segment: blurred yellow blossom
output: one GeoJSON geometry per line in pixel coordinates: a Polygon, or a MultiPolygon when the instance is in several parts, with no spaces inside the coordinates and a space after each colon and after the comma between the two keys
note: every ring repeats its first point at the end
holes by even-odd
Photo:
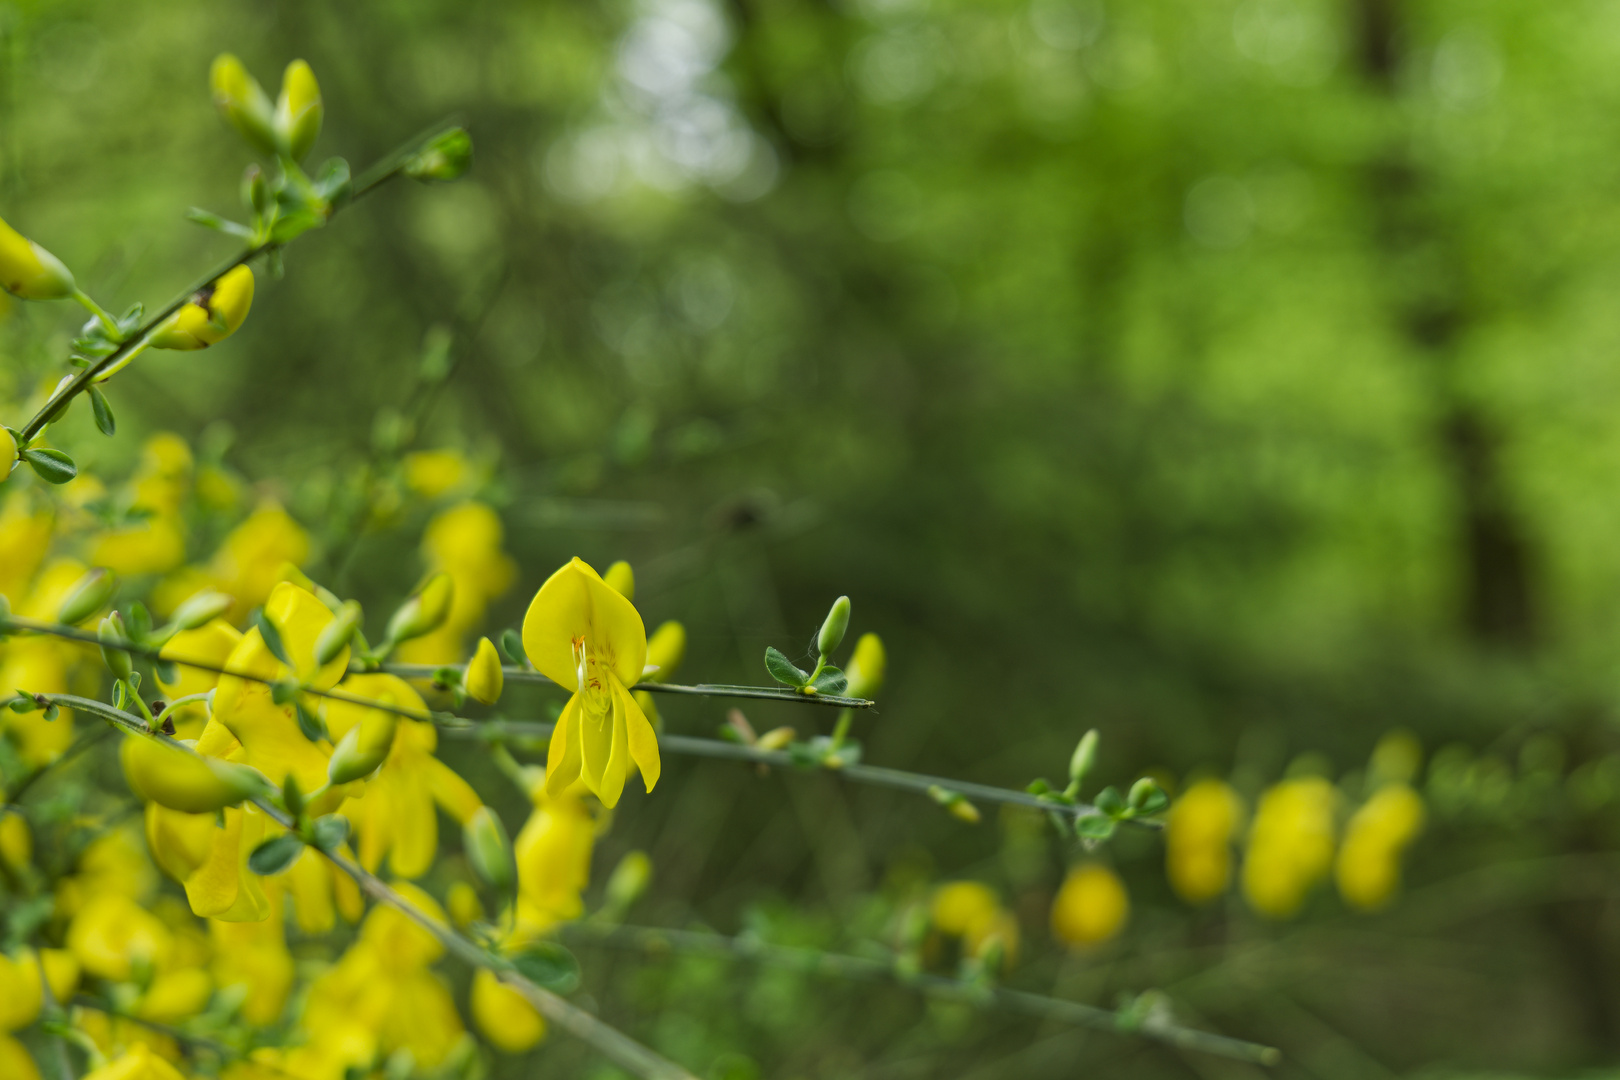
{"type": "Polygon", "coordinates": [[[509,1054],[521,1054],[535,1046],[544,1038],[547,1028],[545,1020],[519,992],[501,983],[491,970],[480,968],[474,976],[470,997],[471,1014],[480,1031],[493,1046],[509,1054]]]}
{"type": "Polygon", "coordinates": [[[1210,778],[1194,782],[1172,806],[1167,816],[1165,834],[1166,864],[1170,883],[1180,897],[1189,904],[1203,904],[1223,894],[1230,884],[1232,873],[1232,843],[1240,826],[1243,809],[1242,800],[1230,786],[1217,779],[1210,778]]]}
{"type": "Polygon", "coordinates": [[[403,460],[403,472],[406,485],[415,492],[429,499],[437,498],[463,485],[470,479],[471,470],[464,456],[458,452],[449,450],[432,450],[406,454],[403,460]]]}
{"type": "Polygon", "coordinates": [[[1321,776],[1283,780],[1266,791],[1260,799],[1250,831],[1242,873],[1243,891],[1250,905],[1260,914],[1277,919],[1289,918],[1298,912],[1312,888],[1326,875],[1332,865],[1335,837],[1334,815],[1335,789],[1321,776]]]}
{"type": "Polygon", "coordinates": [[[397,652],[402,661],[416,663],[456,663],[464,658],[465,637],[481,623],[489,604],[509,589],[516,577],[516,564],[502,549],[504,531],[498,515],[489,505],[469,500],[440,513],[427,526],[421,547],[429,572],[448,572],[454,583],[453,599],[446,621],[434,631],[405,643],[397,652]]]}
{"type": "Polygon", "coordinates": [[[1122,930],[1129,916],[1130,906],[1128,894],[1122,881],[1112,869],[1099,863],[1082,863],[1069,871],[1054,900],[1051,911],[1051,924],[1054,937],[1073,947],[1091,946],[1110,940],[1122,930]]]}
{"type": "Polygon", "coordinates": [[[1368,910],[1383,906],[1393,897],[1400,884],[1401,855],[1421,830],[1425,816],[1423,800],[1412,788],[1403,783],[1389,783],[1379,789],[1350,818],[1336,864],[1336,879],[1341,896],[1352,906],[1368,910]]]}
{"type": "Polygon", "coordinates": [[[309,535],[279,505],[268,503],[261,506],[228,534],[210,564],[214,585],[236,600],[229,617],[238,622],[253,608],[263,605],[276,585],[283,581],[283,567],[287,564],[301,566],[310,557],[309,535]]]}

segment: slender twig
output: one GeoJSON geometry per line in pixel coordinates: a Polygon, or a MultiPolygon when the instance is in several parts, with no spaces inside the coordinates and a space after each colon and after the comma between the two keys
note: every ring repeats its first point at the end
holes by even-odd
{"type": "Polygon", "coordinates": [[[894,981],[929,996],[977,1004],[993,1004],[1009,1010],[1126,1035],[1134,1034],[1184,1049],[1268,1065],[1280,1062],[1281,1052],[1274,1047],[1186,1027],[1169,1021],[1137,1021],[1128,1010],[1115,1011],[1004,987],[984,986],[935,974],[901,974],[892,963],[859,956],[770,944],[749,936],[731,937],[707,932],[632,926],[608,926],[578,921],[558,928],[561,936],[656,956],[675,951],[756,961],[812,975],[867,981],[894,981]]]}
{"type": "MultiPolygon", "coordinates": [[[[726,684],[705,684],[687,685],[656,682],[641,682],[630,688],[637,691],[708,697],[781,701],[802,704],[812,704],[849,709],[872,709],[876,704],[875,700],[824,694],[807,694],[788,688],[743,686],[726,684]]],[[[429,678],[440,670],[465,671],[466,664],[431,665],[394,663],[382,665],[381,670],[408,678],[429,678]]],[[[508,665],[502,668],[504,681],[511,683],[527,683],[545,685],[560,685],[546,676],[531,669],[508,665]]]]}
{"type": "MultiPolygon", "coordinates": [[[[937,788],[986,802],[1008,804],[1080,818],[1104,813],[1092,804],[1049,801],[1027,792],[871,765],[824,763],[783,751],[768,750],[740,743],[681,735],[661,734],[657,736],[660,751],[682,755],[741,761],[799,771],[826,771],[851,781],[930,794],[937,788]]],[[[556,724],[538,721],[492,720],[440,727],[444,736],[493,740],[508,738],[549,738],[556,724]]],[[[1153,819],[1125,818],[1121,822],[1158,830],[1163,824],[1153,819]]]]}
{"type": "MultiPolygon", "coordinates": [[[[125,339],[109,354],[79,370],[72,378],[52,393],[45,403],[20,431],[20,442],[26,444],[42,431],[56,413],[89,387],[102,373],[117,366],[127,357],[147,347],[152,336],[196,294],[214,284],[228,272],[282,246],[284,242],[267,241],[248,248],[222,263],[172,300],[125,339]]],[[[426,142],[432,135],[420,137],[401,146],[370,169],[353,185],[347,199],[331,207],[332,214],[363,197],[384,183],[400,175],[409,157],[426,142]]],[[[442,125],[434,133],[444,130],[442,125]]]]}
{"type": "MultiPolygon", "coordinates": [[[[542,988],[518,973],[510,961],[491,953],[425,913],[341,851],[322,852],[328,860],[355,880],[363,891],[377,901],[392,906],[422,927],[464,963],[493,971],[501,981],[522,995],[528,1003],[554,1024],[585,1040],[614,1062],[648,1080],[696,1080],[689,1072],[553,993],[542,988]]],[[[193,747],[161,734],[148,732],[142,719],[101,702],[71,695],[40,695],[53,703],[91,713],[131,733],[153,738],[172,748],[201,757],[193,747]]],[[[275,822],[290,830],[296,830],[296,820],[265,797],[249,800],[275,822]]]]}

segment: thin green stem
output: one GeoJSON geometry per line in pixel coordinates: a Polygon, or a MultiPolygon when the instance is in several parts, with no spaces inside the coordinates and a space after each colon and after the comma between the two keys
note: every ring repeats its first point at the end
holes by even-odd
{"type": "Polygon", "coordinates": [[[170,702],[166,706],[153,720],[154,726],[160,729],[165,721],[179,708],[187,704],[210,701],[212,696],[212,690],[200,693],[183,696],[170,702]]]}
{"type": "MultiPolygon", "coordinates": [[[[391,905],[427,931],[459,959],[473,966],[492,970],[500,980],[519,993],[549,1021],[588,1042],[612,1061],[648,1080],[697,1080],[689,1072],[518,973],[510,961],[491,953],[426,914],[377,877],[338,850],[321,854],[356,881],[362,890],[376,901],[391,905]]],[[[132,734],[149,737],[177,750],[200,757],[193,747],[164,735],[144,730],[138,718],[98,701],[65,694],[44,694],[46,701],[95,715],[132,734]]],[[[288,830],[297,830],[294,818],[264,797],[249,800],[271,819],[288,830]]]]}
{"type": "Polygon", "coordinates": [[[574,922],[560,927],[562,936],[609,947],[659,956],[675,951],[764,963],[808,974],[864,981],[893,981],[929,996],[979,1005],[991,1004],[1013,1011],[1126,1035],[1134,1034],[1184,1049],[1271,1066],[1279,1062],[1282,1054],[1274,1047],[1190,1028],[1166,1021],[1136,1023],[1128,1011],[1115,1011],[1004,987],[988,987],[938,975],[901,973],[893,963],[858,956],[769,944],[752,937],[733,937],[703,932],[574,922]]]}
{"type": "Polygon", "coordinates": [[[82,290],[76,288],[72,295],[73,299],[92,313],[97,319],[109,337],[115,342],[121,340],[121,333],[117,321],[91,297],[82,290]]]}
{"type": "Polygon", "coordinates": [[[853,718],[853,712],[847,709],[841,712],[830,740],[831,747],[835,750],[843,746],[850,730],[853,718]]]}
{"type": "MultiPolygon", "coordinates": [[[[716,684],[687,685],[645,681],[632,686],[632,690],[665,694],[790,702],[848,709],[870,709],[876,706],[876,700],[821,694],[807,695],[793,689],[716,684]]],[[[380,670],[407,678],[430,678],[439,671],[464,672],[466,664],[433,665],[396,663],[381,665],[380,670]]],[[[527,668],[509,665],[502,667],[504,682],[546,685],[560,685],[547,676],[527,668]]]]}

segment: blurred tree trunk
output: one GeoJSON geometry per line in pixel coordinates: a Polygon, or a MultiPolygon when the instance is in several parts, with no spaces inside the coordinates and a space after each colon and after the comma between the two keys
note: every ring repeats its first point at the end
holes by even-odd
{"type": "MultiPolygon", "coordinates": [[[[1460,612],[1464,629],[1475,643],[1524,650],[1536,642],[1538,627],[1537,582],[1530,542],[1504,479],[1499,456],[1500,434],[1489,416],[1457,386],[1458,348],[1470,317],[1465,255],[1431,208],[1429,183],[1402,142],[1395,142],[1369,164],[1367,180],[1373,220],[1391,275],[1403,292],[1395,302],[1408,343],[1427,360],[1437,397],[1435,443],[1452,483],[1457,514],[1454,531],[1461,549],[1460,612]],[[1413,267],[1422,266],[1423,287],[1417,288],[1413,267]]],[[[1358,36],[1358,58],[1363,75],[1375,91],[1394,102],[1401,95],[1402,0],[1353,0],[1358,36]]]]}

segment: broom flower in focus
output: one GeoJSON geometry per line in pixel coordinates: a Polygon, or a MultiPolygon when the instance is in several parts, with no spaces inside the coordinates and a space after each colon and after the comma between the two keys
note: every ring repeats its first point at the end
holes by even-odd
{"type": "Polygon", "coordinates": [[[196,293],[150,340],[154,348],[176,350],[196,350],[206,348],[228,337],[238,329],[249,313],[254,295],[254,274],[247,265],[239,265],[223,275],[215,282],[196,293]]]}
{"type": "Polygon", "coordinates": [[[70,271],[50,252],[20,234],[4,221],[0,219],[0,286],[13,296],[28,300],[44,300],[70,298],[77,292],[74,279],[70,271]]]}
{"type": "Polygon", "coordinates": [[[644,623],[631,601],[610,586],[588,565],[576,557],[551,576],[540,588],[525,617],[522,634],[525,652],[538,670],[562,686],[576,688],[561,715],[548,752],[546,792],[559,796],[579,780],[609,808],[616,806],[631,768],[638,768],[649,792],[656,784],[661,768],[655,731],[628,689],[640,679],[648,652],[644,623]]]}

